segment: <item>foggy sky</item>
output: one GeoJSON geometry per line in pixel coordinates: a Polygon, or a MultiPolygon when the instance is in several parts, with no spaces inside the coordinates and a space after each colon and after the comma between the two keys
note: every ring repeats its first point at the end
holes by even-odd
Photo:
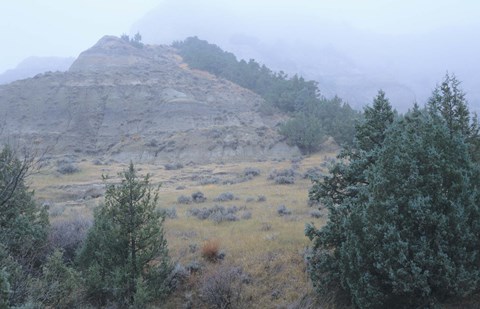
{"type": "Polygon", "coordinates": [[[140,30],[146,42],[168,44],[174,40],[182,40],[188,36],[197,35],[246,60],[252,58],[276,71],[282,70],[291,75],[297,73],[307,78],[318,81],[321,93],[328,97],[338,95],[357,108],[369,104],[379,88],[385,90],[393,105],[404,112],[415,101],[421,105],[425,103],[436,83],[440,82],[446,72],[455,73],[460,80],[470,102],[475,110],[480,110],[480,42],[480,23],[477,19],[480,11],[480,5],[473,1],[416,1],[378,0],[362,1],[350,0],[338,1],[280,0],[246,1],[192,0],[171,0],[164,2],[133,25],[132,31],[140,30]]]}
{"type": "Polygon", "coordinates": [[[358,107],[367,103],[379,88],[387,90],[399,105],[408,106],[415,100],[424,101],[434,86],[447,71],[457,73],[464,84],[468,99],[480,109],[480,1],[470,0],[233,0],[0,0],[0,27],[2,42],[0,57],[0,72],[13,68],[24,59],[33,56],[77,57],[79,53],[91,47],[104,35],[133,34],[139,30],[145,43],[166,44],[194,35],[214,43],[244,59],[253,58],[275,70],[284,70],[288,73],[297,73],[320,82],[321,91],[328,96],[338,94],[358,107]]]}
{"type": "Polygon", "coordinates": [[[77,57],[79,53],[95,44],[103,35],[110,34],[119,36],[123,33],[128,33],[132,24],[158,4],[159,0],[0,0],[0,31],[1,37],[0,66],[0,72],[13,68],[24,59],[31,56],[48,56],[77,57]]]}
{"type": "Polygon", "coordinates": [[[102,36],[108,34],[118,35],[130,32],[132,24],[155,7],[165,1],[195,3],[195,8],[201,7],[202,2],[215,3],[219,6],[228,7],[239,15],[244,16],[246,11],[250,15],[252,22],[268,22],[278,16],[284,16],[285,12],[308,19],[315,22],[328,20],[379,33],[402,34],[425,32],[454,25],[463,26],[477,22],[480,12],[480,2],[473,0],[454,1],[430,0],[419,1],[411,0],[301,0],[222,0],[213,1],[189,0],[57,0],[1,0],[0,5],[0,28],[2,40],[2,50],[0,54],[0,72],[12,68],[23,59],[32,56],[76,56],[82,51],[90,47],[102,36]]]}

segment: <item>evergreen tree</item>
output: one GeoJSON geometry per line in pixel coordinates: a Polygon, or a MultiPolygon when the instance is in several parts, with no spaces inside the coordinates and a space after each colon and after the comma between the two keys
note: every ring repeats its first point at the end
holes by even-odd
{"type": "Polygon", "coordinates": [[[300,112],[296,117],[281,125],[280,129],[280,133],[286,137],[289,144],[298,146],[304,153],[311,153],[317,150],[322,142],[325,141],[326,137],[320,122],[318,120],[314,115],[308,115],[300,112]]]}
{"type": "Polygon", "coordinates": [[[447,73],[442,83],[435,88],[428,102],[428,106],[431,113],[436,114],[438,113],[445,121],[447,126],[452,134],[454,132],[458,132],[464,135],[468,135],[470,127],[470,120],[468,107],[464,92],[459,87],[460,83],[454,75],[451,76],[447,73]]]}
{"type": "Polygon", "coordinates": [[[381,146],[385,137],[385,131],[394,122],[395,114],[384,92],[380,90],[377,96],[374,98],[373,105],[365,107],[362,121],[355,128],[356,134],[352,146],[344,149],[337,158],[338,162],[330,169],[330,174],[322,179],[315,181],[309,193],[310,200],[320,200],[326,205],[331,205],[335,207],[340,204],[347,197],[351,197],[356,194],[358,185],[367,183],[363,171],[374,162],[377,151],[381,146]]]}
{"type": "Polygon", "coordinates": [[[87,292],[91,298],[104,304],[106,300],[115,298],[123,306],[132,305],[135,301],[138,287],[146,287],[147,291],[142,288],[142,299],[146,292],[150,298],[162,296],[167,290],[167,284],[166,280],[171,268],[168,256],[167,245],[164,235],[163,228],[164,216],[155,209],[158,202],[158,191],[151,188],[148,175],[143,179],[138,178],[133,164],[131,163],[129,169],[121,174],[122,178],[122,183],[108,185],[105,196],[105,204],[96,211],[94,217],[94,224],[88,236],[79,258],[79,264],[83,268],[86,279],[87,292]]]}
{"type": "Polygon", "coordinates": [[[133,39],[130,40],[130,43],[134,46],[138,48],[143,48],[143,43],[141,42],[142,38],[141,34],[138,32],[134,35],[133,39]]]}
{"type": "Polygon", "coordinates": [[[37,207],[33,198],[33,194],[25,183],[26,178],[33,165],[33,157],[25,156],[21,161],[11,147],[5,146],[0,153],[0,266],[8,275],[10,289],[9,298],[10,305],[16,306],[24,303],[28,294],[28,283],[32,275],[38,271],[45,253],[49,225],[46,207],[37,207]]]}
{"type": "Polygon", "coordinates": [[[467,137],[467,141],[470,146],[470,152],[473,158],[478,162],[480,161],[480,145],[479,122],[476,114],[470,115],[468,107],[468,103],[466,99],[465,94],[460,87],[460,83],[454,75],[450,75],[447,73],[442,83],[434,89],[428,103],[428,107],[431,114],[437,117],[443,118],[452,134],[459,133],[467,137]]]}
{"type": "Polygon", "coordinates": [[[321,97],[317,82],[306,80],[302,77],[297,75],[290,77],[282,71],[274,72],[252,59],[248,61],[243,60],[237,61],[234,54],[224,51],[219,47],[193,36],[182,42],[175,42],[172,46],[176,48],[183,59],[190,67],[206,71],[229,80],[260,95],[266,101],[260,105],[259,110],[263,115],[270,115],[274,113],[283,112],[291,116],[291,119],[282,126],[280,131],[291,145],[296,145],[303,151],[308,153],[319,149],[320,143],[328,136],[332,136],[338,144],[351,144],[353,139],[355,121],[359,116],[347,103],[343,103],[336,97],[330,100],[321,97]]]}
{"type": "Polygon", "coordinates": [[[309,192],[309,200],[321,202],[329,211],[329,219],[322,229],[315,229],[313,225],[307,225],[305,233],[314,242],[312,250],[314,254],[309,257],[310,275],[313,283],[322,295],[332,291],[345,292],[341,286],[341,270],[338,262],[340,258],[338,249],[345,243],[346,232],[344,222],[350,216],[352,205],[350,201],[359,198],[359,193],[367,183],[365,169],[374,163],[378,150],[382,144],[385,137],[385,132],[394,120],[394,112],[383,91],[379,91],[378,95],[374,99],[372,107],[367,106],[364,111],[364,118],[356,127],[356,134],[353,146],[345,149],[338,155],[337,162],[330,168],[330,174],[321,179],[315,180],[309,192]]]}
{"type": "Polygon", "coordinates": [[[47,259],[42,268],[42,276],[33,281],[30,298],[34,304],[42,304],[42,306],[54,308],[74,308],[80,300],[82,282],[80,276],[75,270],[64,263],[63,253],[57,249],[47,259]]]}
{"type": "Polygon", "coordinates": [[[4,270],[6,269],[2,269],[1,271],[0,269],[0,309],[8,309],[9,307],[9,302],[10,286],[8,280],[8,273],[4,270]]]}
{"type": "Polygon", "coordinates": [[[329,219],[325,227],[317,229],[312,225],[306,225],[306,235],[314,242],[309,258],[309,272],[313,283],[319,292],[325,294],[332,292],[344,299],[350,299],[354,306],[360,308],[402,308],[425,307],[449,297],[459,297],[470,294],[479,288],[480,262],[480,249],[477,245],[480,240],[479,178],[480,172],[478,165],[471,160],[467,138],[461,130],[452,132],[448,122],[442,118],[420,110],[417,105],[406,117],[396,121],[381,92],[374,105],[378,107],[373,113],[366,113],[365,121],[357,133],[356,148],[348,152],[348,161],[334,165],[332,176],[326,177],[324,183],[315,183],[310,196],[325,203],[330,211],[329,219]]]}

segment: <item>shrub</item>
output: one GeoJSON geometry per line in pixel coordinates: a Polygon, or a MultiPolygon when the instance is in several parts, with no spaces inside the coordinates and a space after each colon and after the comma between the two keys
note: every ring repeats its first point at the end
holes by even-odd
{"type": "Polygon", "coordinates": [[[60,205],[58,204],[51,206],[47,203],[43,205],[46,206],[47,206],[48,212],[50,216],[52,218],[61,216],[65,211],[66,208],[65,205],[60,205]]]}
{"type": "Polygon", "coordinates": [[[203,193],[199,191],[198,192],[192,193],[191,197],[192,197],[193,202],[198,203],[202,203],[206,201],[207,200],[203,193]]]}
{"type": "Polygon", "coordinates": [[[272,226],[270,223],[266,222],[262,222],[261,225],[261,226],[260,230],[263,231],[267,231],[271,230],[272,226]]]}
{"type": "Polygon", "coordinates": [[[150,147],[157,147],[158,145],[158,141],[156,139],[152,139],[146,143],[145,142],[145,146],[150,147]]]}
{"type": "Polygon", "coordinates": [[[54,308],[70,308],[79,302],[81,293],[81,283],[80,276],[75,270],[64,263],[64,258],[61,251],[56,250],[52,255],[48,257],[43,267],[41,277],[33,281],[31,294],[30,297],[35,299],[34,303],[42,303],[41,307],[54,308]]]}
{"type": "Polygon", "coordinates": [[[189,271],[190,274],[199,272],[203,267],[203,265],[199,262],[195,260],[190,262],[186,265],[186,269],[189,271]]]}
{"type": "Polygon", "coordinates": [[[294,170],[290,168],[291,169],[285,169],[281,170],[273,169],[270,173],[267,179],[272,180],[279,176],[295,177],[295,172],[294,170]]]}
{"type": "Polygon", "coordinates": [[[94,159],[93,162],[94,165],[99,166],[105,164],[99,159],[94,159]]]}
{"type": "Polygon", "coordinates": [[[177,203],[182,204],[190,204],[192,201],[193,200],[189,197],[184,195],[182,195],[177,198],[177,203]]]}
{"type": "Polygon", "coordinates": [[[246,182],[253,179],[254,176],[250,175],[246,175],[248,176],[238,176],[234,178],[224,180],[222,183],[224,185],[231,185],[246,182]]]}
{"type": "Polygon", "coordinates": [[[237,216],[232,213],[229,213],[225,214],[221,212],[213,212],[215,213],[211,214],[209,218],[216,223],[220,223],[224,221],[237,221],[239,220],[237,216]]]}
{"type": "Polygon", "coordinates": [[[92,225],[92,220],[80,217],[75,217],[71,218],[58,220],[51,222],[49,234],[49,244],[52,249],[57,249],[62,251],[65,262],[70,263],[74,260],[77,251],[83,244],[86,238],[89,229],[92,225]]]}
{"type": "Polygon", "coordinates": [[[219,252],[220,244],[218,240],[208,240],[202,245],[201,252],[201,256],[207,260],[207,261],[214,262],[218,261],[219,252]]]}
{"type": "Polygon", "coordinates": [[[63,175],[72,174],[76,173],[80,171],[78,167],[71,163],[61,163],[57,168],[57,172],[58,172],[63,175]]]}
{"type": "Polygon", "coordinates": [[[186,282],[189,277],[190,273],[190,271],[185,267],[178,263],[176,263],[172,270],[172,271],[169,278],[168,277],[169,286],[170,290],[174,290],[178,288],[186,282]]]}
{"type": "Polygon", "coordinates": [[[274,169],[269,175],[267,179],[272,180],[277,184],[291,184],[295,183],[295,178],[296,174],[294,170],[295,169],[289,168],[291,169],[278,170],[274,169]]]}
{"type": "Polygon", "coordinates": [[[241,306],[243,294],[243,271],[240,267],[222,266],[206,274],[203,278],[200,290],[202,296],[202,300],[211,308],[225,309],[236,308],[240,308],[241,306]]]}
{"type": "Polygon", "coordinates": [[[252,215],[253,214],[249,211],[245,211],[242,215],[241,217],[243,220],[247,220],[251,219],[252,215]]]}
{"type": "Polygon", "coordinates": [[[267,200],[266,196],[262,195],[259,195],[257,199],[258,202],[265,202],[267,200]]]}
{"type": "Polygon", "coordinates": [[[197,209],[199,208],[193,208],[188,210],[188,213],[193,216],[201,220],[204,220],[208,218],[211,214],[211,210],[207,208],[197,209]]]}
{"type": "Polygon", "coordinates": [[[220,183],[220,179],[216,177],[206,177],[201,179],[200,178],[199,184],[201,185],[205,185],[216,184],[220,183]]]}
{"type": "Polygon", "coordinates": [[[197,252],[198,248],[198,245],[196,243],[192,243],[190,244],[189,245],[189,251],[190,253],[194,253],[197,252]]]}
{"type": "Polygon", "coordinates": [[[280,205],[277,209],[277,211],[278,215],[282,216],[286,216],[291,214],[291,210],[290,210],[284,205],[280,205]]]}
{"type": "Polygon", "coordinates": [[[229,192],[225,192],[223,193],[222,193],[217,197],[213,200],[215,201],[220,202],[230,201],[234,199],[235,197],[233,193],[229,192]]]}
{"type": "Polygon", "coordinates": [[[298,164],[302,162],[303,158],[304,157],[298,156],[297,157],[293,157],[291,160],[291,163],[294,164],[298,164]]]}
{"type": "Polygon", "coordinates": [[[176,210],[177,209],[173,206],[169,208],[161,208],[158,210],[165,218],[174,219],[178,218],[176,210]]]}
{"type": "Polygon", "coordinates": [[[256,168],[248,167],[244,169],[244,175],[247,176],[256,176],[260,175],[260,169],[256,168]]]}
{"type": "Polygon", "coordinates": [[[164,165],[165,170],[175,170],[182,169],[184,167],[182,163],[180,163],[176,162],[178,163],[169,163],[164,165]]]}
{"type": "Polygon", "coordinates": [[[233,206],[226,208],[220,205],[216,205],[208,209],[205,207],[201,209],[195,208],[189,209],[188,212],[191,215],[201,220],[209,219],[217,223],[225,221],[238,221],[238,217],[234,215],[239,211],[239,207],[233,206]]]}
{"type": "Polygon", "coordinates": [[[282,176],[276,176],[274,180],[276,184],[293,184],[295,183],[295,179],[294,177],[282,176]]]}

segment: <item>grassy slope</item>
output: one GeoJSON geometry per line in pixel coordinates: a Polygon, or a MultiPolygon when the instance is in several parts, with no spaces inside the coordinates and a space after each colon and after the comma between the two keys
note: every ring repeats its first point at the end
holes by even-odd
{"type": "MultiPolygon", "coordinates": [[[[204,273],[220,265],[206,262],[201,256],[200,248],[207,240],[219,241],[221,250],[225,250],[226,254],[223,264],[239,266],[252,277],[252,283],[245,286],[244,296],[250,308],[271,308],[289,304],[310,292],[310,288],[302,255],[308,243],[303,231],[305,222],[315,222],[317,226],[324,224],[324,219],[312,219],[309,214],[312,209],[307,206],[307,196],[311,181],[300,176],[310,167],[319,166],[325,159],[334,157],[335,153],[322,153],[305,159],[299,163],[297,182],[292,185],[278,185],[266,178],[272,169],[291,168],[291,161],[276,162],[272,161],[198,166],[187,166],[179,170],[165,170],[162,166],[138,165],[139,174],[151,173],[153,183],[163,183],[160,192],[160,207],[165,208],[176,207],[178,219],[166,219],[165,229],[171,257],[183,265],[196,260],[204,265],[204,273]],[[217,224],[209,220],[202,221],[187,214],[189,208],[210,207],[216,205],[245,207],[252,213],[251,219],[217,224]],[[255,167],[261,169],[261,175],[245,182],[231,185],[221,184],[222,180],[234,178],[241,174],[246,167],[255,167]],[[177,199],[181,194],[190,196],[195,191],[202,191],[208,199],[205,203],[184,205],[178,204],[177,199]],[[221,178],[220,184],[200,185],[197,179],[191,180],[194,175],[205,177],[211,176],[221,178]],[[224,192],[232,192],[237,199],[227,202],[214,202],[213,198],[224,192]],[[291,215],[282,217],[277,214],[277,207],[282,204],[292,211],[291,215]],[[258,195],[264,195],[267,201],[261,202],[257,201],[258,195]],[[189,249],[192,245],[199,248],[195,253],[189,249]],[[177,190],[177,186],[185,186],[184,190],[177,190]],[[254,201],[246,202],[250,196],[254,201]]],[[[127,166],[123,164],[95,165],[87,161],[78,163],[81,172],[71,175],[59,175],[53,166],[32,178],[32,186],[36,191],[36,196],[41,200],[48,200],[51,204],[51,220],[60,220],[74,216],[90,217],[92,210],[104,198],[82,199],[82,193],[75,189],[101,183],[101,174],[109,174],[115,182],[116,174],[127,166]]],[[[199,303],[198,289],[202,275],[198,274],[191,277],[186,286],[175,293],[169,300],[167,307],[174,308],[181,306],[187,298],[191,298],[195,304],[199,303]]]]}

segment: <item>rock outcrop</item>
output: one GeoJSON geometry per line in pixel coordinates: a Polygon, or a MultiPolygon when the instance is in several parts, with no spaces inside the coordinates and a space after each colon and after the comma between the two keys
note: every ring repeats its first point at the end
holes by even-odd
{"type": "Polygon", "coordinates": [[[140,48],[114,36],[105,36],[96,45],[82,53],[67,72],[47,73],[6,85],[0,86],[0,116],[2,120],[2,138],[19,143],[32,143],[39,146],[53,146],[53,153],[57,155],[77,154],[84,156],[113,158],[122,161],[168,162],[172,161],[202,163],[226,161],[241,161],[274,158],[287,158],[298,154],[298,149],[286,145],[278,134],[275,126],[283,119],[281,115],[264,117],[257,110],[263,100],[257,95],[237,85],[204,72],[189,69],[171,47],[146,45],[140,48]]]}

